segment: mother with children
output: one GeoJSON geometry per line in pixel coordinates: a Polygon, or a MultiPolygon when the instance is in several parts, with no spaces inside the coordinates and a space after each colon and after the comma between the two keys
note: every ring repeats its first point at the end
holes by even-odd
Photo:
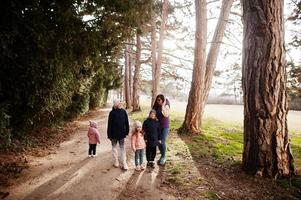
{"type": "MultiPolygon", "coordinates": [[[[159,94],[156,99],[152,107],[146,120],[142,124],[139,120],[134,122],[131,137],[131,146],[134,153],[135,170],[145,170],[144,157],[144,152],[146,153],[147,167],[155,167],[155,160],[158,146],[161,155],[157,162],[158,165],[164,165],[166,161],[166,153],[167,147],[166,143],[169,132],[170,120],[169,121],[170,104],[169,100],[165,98],[163,94],[159,94]]],[[[109,114],[107,133],[108,138],[111,142],[112,148],[113,166],[117,168],[120,167],[127,171],[128,167],[126,160],[125,139],[129,133],[129,119],[126,110],[122,108],[122,102],[119,100],[113,100],[113,107],[109,114]],[[119,146],[119,152],[118,149],[118,144],[119,146]]],[[[90,121],[90,127],[88,132],[89,142],[89,152],[88,150],[89,157],[96,157],[96,147],[97,143],[100,143],[99,135],[97,128],[96,123],[90,121]]]]}

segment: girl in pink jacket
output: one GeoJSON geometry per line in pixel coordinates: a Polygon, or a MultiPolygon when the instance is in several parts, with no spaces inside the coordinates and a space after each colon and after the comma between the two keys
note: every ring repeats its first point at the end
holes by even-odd
{"type": "Polygon", "coordinates": [[[88,156],[91,157],[95,157],[96,155],[96,149],[97,143],[100,144],[100,137],[99,132],[97,128],[97,123],[95,122],[90,121],[90,125],[87,135],[89,139],[89,145],[88,156]]]}
{"type": "Polygon", "coordinates": [[[145,168],[143,162],[144,153],[144,149],[146,145],[144,139],[144,134],[142,128],[142,124],[140,121],[136,121],[134,124],[134,129],[132,133],[131,140],[131,144],[132,148],[135,153],[135,164],[136,168],[135,168],[137,171],[146,169],[145,168]]]}

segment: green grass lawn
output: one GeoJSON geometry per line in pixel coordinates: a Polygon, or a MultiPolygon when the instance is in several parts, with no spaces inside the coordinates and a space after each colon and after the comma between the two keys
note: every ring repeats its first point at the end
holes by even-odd
{"type": "MultiPolygon", "coordinates": [[[[202,134],[198,135],[189,136],[184,134],[182,137],[186,142],[190,150],[195,156],[208,157],[213,157],[217,162],[222,163],[238,164],[241,163],[243,148],[243,127],[238,124],[225,122],[217,120],[213,118],[205,118],[203,122],[202,130],[202,134]]],[[[290,132],[291,141],[291,145],[295,161],[296,168],[300,171],[301,169],[301,134],[297,134],[296,132],[290,132]]],[[[171,113],[171,131],[175,131],[181,126],[185,113],[181,112],[173,111],[171,113]]],[[[147,107],[142,107],[142,112],[131,113],[131,119],[138,120],[142,121],[147,118],[149,112],[147,107]]]]}
{"type": "MultiPolygon", "coordinates": [[[[167,177],[167,181],[175,186],[180,190],[185,193],[185,191],[194,191],[194,194],[188,192],[188,196],[199,194],[209,199],[215,199],[216,196],[214,191],[208,190],[199,191],[194,188],[194,186],[202,183],[203,178],[195,175],[189,174],[188,171],[182,169],[190,169],[193,164],[192,159],[199,160],[198,158],[208,158],[220,165],[227,167],[241,165],[243,149],[243,128],[240,124],[224,122],[213,118],[205,118],[203,121],[202,134],[198,135],[189,135],[181,134],[181,139],[174,134],[181,127],[184,117],[184,113],[178,112],[171,112],[171,122],[170,126],[171,130],[171,134],[168,141],[168,158],[174,162],[167,162],[166,169],[167,177]],[[191,159],[189,160],[189,154],[191,154],[191,159]],[[198,184],[193,183],[198,182],[198,184]]],[[[297,134],[296,132],[290,132],[291,141],[291,145],[295,161],[295,165],[300,174],[301,168],[301,134],[297,134]]],[[[293,185],[300,189],[301,185],[301,177],[297,175],[290,183],[287,178],[278,180],[279,184],[284,187],[289,187],[293,185]]],[[[147,108],[143,108],[141,112],[130,113],[133,120],[140,120],[142,123],[147,117],[149,112],[147,108]]]]}

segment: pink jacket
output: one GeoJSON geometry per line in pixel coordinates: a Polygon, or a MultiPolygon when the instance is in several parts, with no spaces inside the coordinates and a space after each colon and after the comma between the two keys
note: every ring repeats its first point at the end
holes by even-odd
{"type": "Polygon", "coordinates": [[[138,134],[132,135],[131,140],[132,149],[135,151],[140,149],[144,149],[146,145],[145,143],[143,134],[140,131],[138,134]]]}
{"type": "Polygon", "coordinates": [[[90,127],[88,131],[87,135],[89,139],[89,144],[95,144],[100,143],[100,138],[99,131],[97,129],[97,124],[93,122],[90,122],[90,127]]]}

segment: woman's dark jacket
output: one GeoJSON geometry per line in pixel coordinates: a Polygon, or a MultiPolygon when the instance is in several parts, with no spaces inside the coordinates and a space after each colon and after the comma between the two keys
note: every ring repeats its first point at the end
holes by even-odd
{"type": "Polygon", "coordinates": [[[129,131],[129,122],[127,113],[124,109],[120,109],[116,108],[113,107],[113,108],[109,115],[107,132],[108,138],[111,139],[121,140],[125,138],[128,135],[129,131]]]}
{"type": "Polygon", "coordinates": [[[148,146],[154,147],[158,145],[160,143],[158,142],[161,138],[160,129],[160,124],[158,120],[157,119],[153,119],[149,118],[145,120],[143,124],[143,131],[145,132],[144,139],[147,141],[146,144],[148,146]]]}

